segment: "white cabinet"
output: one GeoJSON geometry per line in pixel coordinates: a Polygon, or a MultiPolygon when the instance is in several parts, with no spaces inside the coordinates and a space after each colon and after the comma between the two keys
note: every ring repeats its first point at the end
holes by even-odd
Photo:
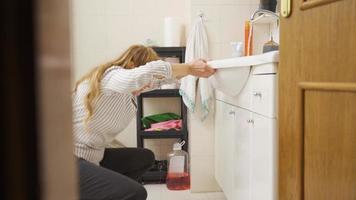
{"type": "Polygon", "coordinates": [[[216,99],[215,132],[215,174],[217,180],[228,200],[277,200],[277,138],[275,110],[275,75],[253,75],[250,79],[251,81],[243,91],[245,97],[232,103],[216,99]],[[260,92],[262,97],[254,95],[254,92],[260,92]]]}
{"type": "Polygon", "coordinates": [[[274,74],[270,74],[268,75],[253,75],[249,77],[247,82],[243,89],[238,96],[233,97],[225,95],[222,92],[216,91],[216,99],[234,105],[244,108],[263,115],[268,117],[275,118],[277,114],[277,76],[274,74]]]}
{"type": "Polygon", "coordinates": [[[250,167],[249,171],[251,179],[251,200],[276,200],[277,190],[277,152],[278,142],[276,127],[276,119],[270,118],[265,117],[261,115],[253,113],[251,118],[253,121],[251,130],[250,135],[250,167]]]}
{"type": "Polygon", "coordinates": [[[230,166],[233,166],[233,158],[234,154],[233,149],[234,143],[235,115],[235,111],[233,107],[227,104],[216,102],[216,111],[215,132],[216,137],[215,138],[215,172],[217,181],[220,186],[224,191],[225,195],[230,199],[232,198],[233,192],[232,194],[233,188],[233,181],[231,177],[230,177],[234,169],[230,166]]]}
{"type": "Polygon", "coordinates": [[[235,120],[236,128],[233,132],[234,136],[234,141],[233,148],[234,154],[232,158],[234,164],[231,166],[234,170],[233,174],[229,175],[233,181],[233,197],[228,199],[234,199],[239,199],[248,200],[250,196],[250,174],[249,172],[251,168],[251,164],[250,160],[251,156],[251,123],[250,124],[251,116],[251,112],[240,108],[236,108],[236,115],[235,120]]]}

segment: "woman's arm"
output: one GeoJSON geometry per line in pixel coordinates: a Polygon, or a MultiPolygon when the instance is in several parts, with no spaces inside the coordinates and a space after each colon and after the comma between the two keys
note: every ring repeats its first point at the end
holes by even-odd
{"type": "Polygon", "coordinates": [[[181,78],[187,75],[192,75],[194,76],[207,78],[208,77],[215,73],[215,69],[212,68],[208,65],[207,64],[205,60],[199,59],[197,60],[196,60],[187,64],[171,64],[172,66],[172,73],[175,78],[181,78]]]}
{"type": "Polygon", "coordinates": [[[208,77],[213,74],[215,70],[209,67],[204,60],[197,60],[187,64],[171,64],[167,62],[161,61],[156,61],[150,62],[145,65],[132,69],[123,69],[121,68],[112,70],[104,77],[103,82],[103,89],[107,89],[118,92],[123,93],[128,93],[132,94],[138,91],[142,91],[142,88],[146,88],[157,79],[164,79],[179,78],[183,77],[187,75],[192,75],[200,77],[208,77]]]}
{"type": "Polygon", "coordinates": [[[130,69],[117,68],[113,69],[106,74],[102,82],[102,88],[105,90],[109,90],[121,93],[127,93],[131,94],[135,91],[149,84],[154,80],[158,78],[172,78],[172,69],[171,65],[167,62],[161,61],[154,61],[146,64],[142,66],[136,68],[130,69]]]}

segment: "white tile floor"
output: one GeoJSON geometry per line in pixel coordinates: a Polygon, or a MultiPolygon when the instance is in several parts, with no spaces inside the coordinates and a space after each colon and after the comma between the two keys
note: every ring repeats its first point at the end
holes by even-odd
{"type": "Polygon", "coordinates": [[[148,184],[144,186],[147,190],[148,194],[148,196],[147,200],[199,200],[226,200],[223,193],[222,192],[202,193],[192,193],[191,194],[189,190],[179,191],[172,191],[168,190],[165,184],[148,184]]]}

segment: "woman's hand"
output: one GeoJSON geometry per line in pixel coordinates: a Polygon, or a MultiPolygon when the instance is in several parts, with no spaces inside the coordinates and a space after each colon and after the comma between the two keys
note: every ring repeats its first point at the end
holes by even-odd
{"type": "Polygon", "coordinates": [[[149,83],[145,85],[139,89],[134,91],[132,91],[132,95],[137,96],[138,96],[145,90],[151,88],[151,83],[149,83]]]}
{"type": "Polygon", "coordinates": [[[192,75],[194,76],[206,78],[214,74],[216,70],[210,67],[205,60],[201,59],[198,59],[193,61],[188,64],[184,63],[185,64],[175,63],[171,63],[173,73],[173,77],[179,79],[187,75],[192,75]]]}
{"type": "Polygon", "coordinates": [[[212,68],[207,64],[206,60],[201,59],[197,59],[189,63],[189,68],[188,72],[189,74],[194,76],[206,78],[214,74],[216,70],[212,68]]]}

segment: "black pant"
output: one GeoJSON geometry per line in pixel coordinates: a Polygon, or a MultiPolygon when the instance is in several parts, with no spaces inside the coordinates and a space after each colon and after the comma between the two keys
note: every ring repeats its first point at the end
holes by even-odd
{"type": "Polygon", "coordinates": [[[80,200],[144,200],[147,198],[147,193],[144,187],[136,181],[154,164],[154,155],[151,150],[140,148],[111,148],[105,150],[104,157],[100,164],[101,167],[91,163],[82,159],[78,160],[79,164],[80,184],[80,200]]]}

